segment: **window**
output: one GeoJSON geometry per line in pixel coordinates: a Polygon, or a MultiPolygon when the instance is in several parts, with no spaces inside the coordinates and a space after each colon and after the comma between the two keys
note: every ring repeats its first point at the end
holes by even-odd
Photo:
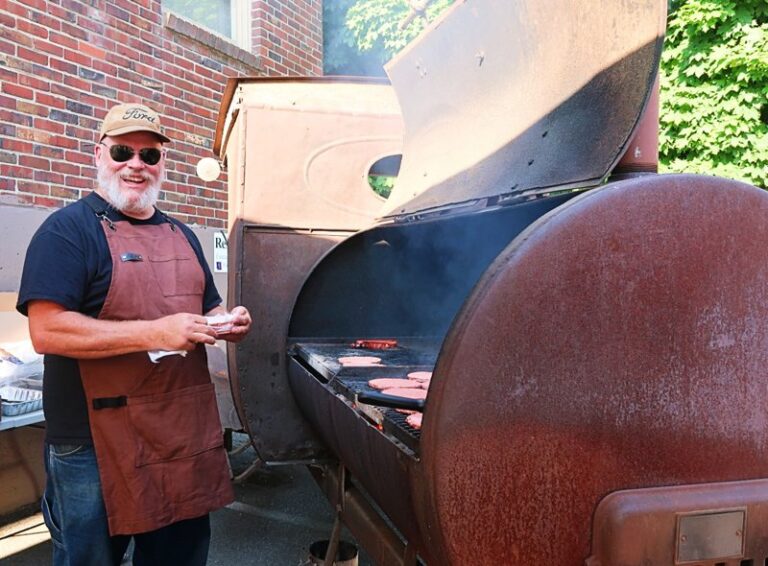
{"type": "Polygon", "coordinates": [[[251,45],[251,0],[162,0],[163,8],[191,21],[219,35],[229,39],[233,43],[245,50],[250,51],[251,45]]]}

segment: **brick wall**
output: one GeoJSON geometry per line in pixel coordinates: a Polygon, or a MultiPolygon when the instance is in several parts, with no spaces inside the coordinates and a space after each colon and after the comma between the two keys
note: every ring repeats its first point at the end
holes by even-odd
{"type": "Polygon", "coordinates": [[[252,17],[254,22],[252,40],[253,52],[263,58],[264,67],[268,74],[289,75],[322,75],[323,62],[322,43],[322,0],[253,0],[252,17]]]}
{"type": "Polygon", "coordinates": [[[205,183],[195,175],[195,166],[200,157],[211,157],[220,100],[228,77],[247,75],[322,74],[321,0],[253,0],[253,50],[249,53],[173,13],[163,13],[160,0],[3,0],[0,4],[0,202],[59,208],[94,188],[93,150],[101,120],[110,106],[118,102],[142,102],[161,112],[166,132],[174,141],[169,146],[167,177],[159,206],[185,222],[219,228],[226,226],[226,173],[215,182],[205,183]]]}

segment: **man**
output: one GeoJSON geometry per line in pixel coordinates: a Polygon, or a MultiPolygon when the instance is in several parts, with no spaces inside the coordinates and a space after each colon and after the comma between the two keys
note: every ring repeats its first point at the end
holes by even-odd
{"type": "Polygon", "coordinates": [[[54,565],[119,564],[132,536],[134,541],[133,565],[194,565],[206,563],[210,533],[208,512],[232,502],[233,496],[213,387],[207,369],[205,346],[220,338],[238,342],[250,329],[251,317],[241,305],[226,314],[198,240],[189,228],[154,208],[164,175],[166,138],[156,112],[140,104],[119,104],[107,112],[95,150],[97,190],[51,215],[38,230],[28,248],[16,309],[28,316],[32,344],[45,358],[43,403],[47,422],[45,462],[48,478],[41,508],[52,537],[54,565]],[[206,316],[227,315],[226,335],[218,333],[206,316]]]}

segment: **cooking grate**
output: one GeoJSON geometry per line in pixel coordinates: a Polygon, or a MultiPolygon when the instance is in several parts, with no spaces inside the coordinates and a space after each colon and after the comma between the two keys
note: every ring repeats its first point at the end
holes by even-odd
{"type": "Polygon", "coordinates": [[[408,373],[416,371],[432,371],[435,363],[440,343],[422,339],[404,340],[398,339],[398,347],[384,350],[364,349],[351,347],[352,340],[340,340],[318,343],[302,342],[294,344],[293,349],[295,354],[327,381],[327,385],[335,392],[343,396],[354,403],[359,411],[365,415],[385,432],[391,435],[417,454],[421,432],[407,424],[406,415],[394,409],[359,403],[357,399],[360,394],[375,391],[368,386],[368,381],[378,377],[397,377],[406,378],[408,373]],[[380,364],[369,366],[343,366],[339,363],[338,358],[349,356],[374,356],[381,359],[380,364]]]}

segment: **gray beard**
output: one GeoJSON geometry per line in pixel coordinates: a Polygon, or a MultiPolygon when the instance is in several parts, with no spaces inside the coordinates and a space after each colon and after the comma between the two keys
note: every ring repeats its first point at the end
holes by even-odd
{"type": "Polygon", "coordinates": [[[131,213],[141,213],[155,205],[159,195],[161,184],[161,178],[151,181],[148,187],[135,201],[121,191],[119,184],[119,174],[111,172],[106,166],[100,165],[97,169],[97,180],[98,184],[106,194],[107,200],[112,207],[122,212],[131,213]]]}

